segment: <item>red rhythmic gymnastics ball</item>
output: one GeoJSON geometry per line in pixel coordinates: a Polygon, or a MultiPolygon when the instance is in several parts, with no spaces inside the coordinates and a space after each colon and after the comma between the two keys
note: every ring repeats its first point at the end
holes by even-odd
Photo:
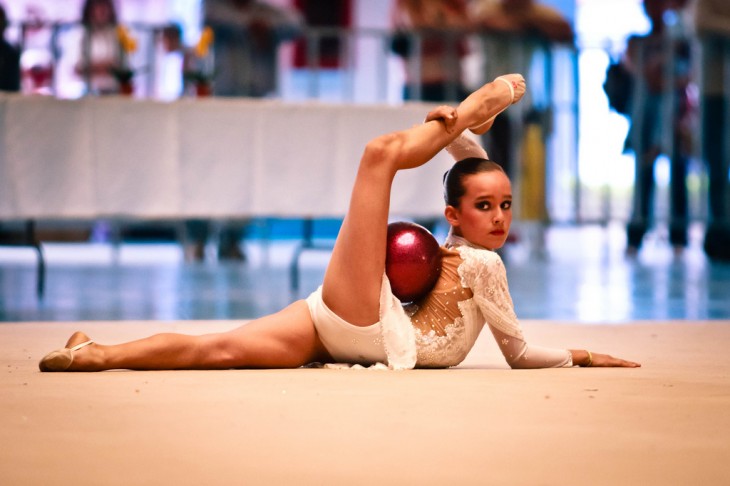
{"type": "Polygon", "coordinates": [[[414,223],[406,222],[396,222],[388,225],[386,263],[386,274],[390,282],[393,293],[403,303],[413,302],[425,296],[434,286],[440,274],[441,268],[441,253],[439,244],[433,235],[424,227],[414,223]]]}

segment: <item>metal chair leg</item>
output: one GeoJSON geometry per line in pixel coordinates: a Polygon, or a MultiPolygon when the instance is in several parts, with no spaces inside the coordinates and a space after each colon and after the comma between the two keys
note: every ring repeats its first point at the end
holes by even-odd
{"type": "Polygon", "coordinates": [[[43,299],[45,292],[45,288],[46,268],[44,256],[42,249],[41,242],[36,238],[35,221],[29,220],[26,224],[26,236],[25,234],[26,243],[32,246],[36,250],[38,263],[37,266],[37,278],[36,293],[39,300],[43,299]]]}

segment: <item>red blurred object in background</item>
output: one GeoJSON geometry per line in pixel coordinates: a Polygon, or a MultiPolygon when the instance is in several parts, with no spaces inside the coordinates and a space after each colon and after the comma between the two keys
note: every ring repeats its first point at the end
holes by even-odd
{"type": "Polygon", "coordinates": [[[433,235],[425,228],[417,224],[408,222],[397,222],[388,224],[386,264],[386,274],[390,282],[393,293],[401,302],[406,303],[415,301],[426,295],[434,286],[440,274],[441,268],[441,253],[439,244],[433,235]]]}

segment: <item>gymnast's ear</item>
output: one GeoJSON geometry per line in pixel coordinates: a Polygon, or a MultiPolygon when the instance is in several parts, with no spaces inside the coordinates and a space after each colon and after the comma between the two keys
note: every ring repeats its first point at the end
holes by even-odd
{"type": "Polygon", "coordinates": [[[460,214],[459,209],[451,205],[446,205],[444,212],[445,218],[451,227],[459,227],[459,218],[460,214]]]}

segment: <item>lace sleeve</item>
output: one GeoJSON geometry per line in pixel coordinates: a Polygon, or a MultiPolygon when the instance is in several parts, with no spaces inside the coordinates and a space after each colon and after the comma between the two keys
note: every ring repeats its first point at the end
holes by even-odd
{"type": "Polygon", "coordinates": [[[473,298],[486,321],[490,327],[494,327],[506,334],[515,338],[522,339],[522,332],[513,307],[513,303],[509,292],[505,269],[502,261],[498,254],[491,251],[461,246],[459,250],[464,262],[458,267],[463,286],[470,288],[473,293],[473,298]]]}
{"type": "Polygon", "coordinates": [[[572,354],[566,349],[558,349],[530,346],[525,342],[519,322],[515,313],[512,300],[509,292],[505,269],[501,258],[494,252],[463,247],[460,249],[464,261],[459,270],[464,285],[471,288],[477,305],[510,367],[515,368],[539,368],[572,366],[572,354]]]}
{"type": "Polygon", "coordinates": [[[529,346],[523,339],[515,338],[502,332],[491,325],[490,329],[504,357],[512,369],[527,369],[561,367],[569,367],[573,366],[571,353],[566,349],[551,348],[536,346],[529,346]]]}

